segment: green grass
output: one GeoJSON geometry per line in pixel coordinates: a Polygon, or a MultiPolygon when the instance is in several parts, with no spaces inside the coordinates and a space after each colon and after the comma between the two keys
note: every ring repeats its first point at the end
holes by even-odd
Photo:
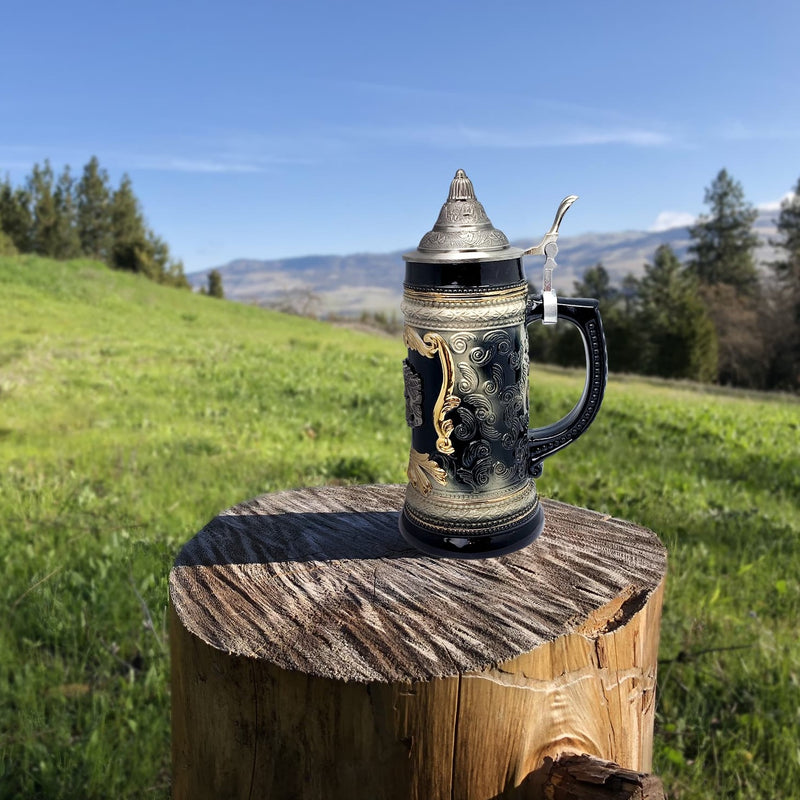
{"type": "MultiPolygon", "coordinates": [[[[0,544],[3,556],[0,601],[0,798],[168,797],[169,793],[169,668],[165,624],[168,571],[180,545],[221,509],[268,490],[336,482],[403,482],[408,436],[404,418],[400,342],[166,288],[86,262],[58,263],[30,257],[0,258],[0,544]]],[[[669,549],[670,567],[662,630],[655,771],[663,776],[672,798],[800,797],[800,651],[797,628],[800,610],[800,404],[793,398],[705,390],[701,387],[612,377],[604,407],[590,432],[567,451],[548,460],[539,487],[542,494],[633,520],[656,530],[669,549]]],[[[576,373],[534,368],[533,422],[547,423],[579,393],[576,373]]]]}

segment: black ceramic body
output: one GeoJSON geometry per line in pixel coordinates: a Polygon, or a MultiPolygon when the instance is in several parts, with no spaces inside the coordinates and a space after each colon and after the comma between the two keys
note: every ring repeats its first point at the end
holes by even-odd
{"type": "Polygon", "coordinates": [[[527,324],[542,317],[540,299],[529,294],[520,257],[490,261],[430,263],[407,262],[403,309],[408,356],[404,364],[407,420],[411,430],[410,481],[400,519],[400,531],[410,543],[427,553],[480,558],[510,552],[532,542],[542,532],[544,517],[534,480],[543,458],[573,441],[592,422],[600,403],[605,382],[605,345],[596,301],[586,300],[559,301],[559,313],[579,328],[587,345],[587,382],[583,397],[569,415],[552,427],[529,431],[528,375],[529,369],[527,324]]]}

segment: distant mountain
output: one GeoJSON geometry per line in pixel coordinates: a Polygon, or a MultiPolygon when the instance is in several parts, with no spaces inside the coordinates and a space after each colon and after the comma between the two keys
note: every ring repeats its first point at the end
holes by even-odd
{"type": "MultiPolygon", "coordinates": [[[[363,310],[390,312],[399,310],[404,272],[403,251],[382,254],[360,253],[343,256],[314,255],[278,260],[237,259],[217,268],[221,274],[226,297],[240,302],[272,306],[309,307],[319,314],[359,315],[363,310]]],[[[629,231],[575,236],[562,236],[559,240],[558,267],[553,276],[558,293],[567,294],[573,291],[574,282],[582,277],[586,270],[600,262],[606,267],[616,285],[629,273],[639,276],[659,245],[667,242],[683,260],[690,241],[687,228],[680,227],[658,232],[629,231]]],[[[776,212],[761,212],[754,227],[762,242],[756,254],[761,267],[777,256],[767,241],[776,234],[775,223],[776,212]]],[[[525,258],[526,272],[533,285],[539,284],[543,259],[525,258]]],[[[186,276],[195,289],[206,285],[209,269],[186,276]]],[[[536,244],[537,240],[518,240],[512,244],[525,248],[536,244]]]]}

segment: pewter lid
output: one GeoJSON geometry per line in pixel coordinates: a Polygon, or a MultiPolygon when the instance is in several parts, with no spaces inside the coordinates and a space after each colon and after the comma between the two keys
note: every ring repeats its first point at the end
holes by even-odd
{"type": "Polygon", "coordinates": [[[482,205],[476,198],[472,183],[463,170],[458,169],[451,184],[447,201],[443,205],[433,229],[422,237],[417,250],[403,255],[406,261],[430,263],[440,262],[491,261],[519,258],[523,251],[519,248],[511,247],[505,234],[493,226],[482,205]]]}

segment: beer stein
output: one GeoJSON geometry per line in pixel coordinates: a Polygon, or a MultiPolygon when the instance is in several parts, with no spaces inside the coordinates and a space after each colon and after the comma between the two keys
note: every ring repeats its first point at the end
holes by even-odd
{"type": "Polygon", "coordinates": [[[412,433],[405,502],[400,517],[400,530],[406,540],[425,553],[471,558],[495,556],[521,548],[536,539],[543,529],[544,515],[535,484],[545,458],[574,442],[593,422],[601,403],[607,378],[607,354],[597,299],[558,299],[552,287],[559,225],[575,196],[566,197],[559,208],[552,226],[538,246],[525,250],[511,246],[506,236],[492,225],[463,170],[458,170],[434,228],[422,238],[416,250],[403,256],[406,263],[403,303],[404,339],[409,353],[403,364],[407,421],[412,433]],[[529,429],[529,352],[527,326],[537,320],[552,325],[558,318],[577,326],[586,349],[586,378],[582,396],[567,415],[552,425],[529,429]],[[543,292],[532,294],[523,272],[523,255],[545,255],[543,292]]]}

